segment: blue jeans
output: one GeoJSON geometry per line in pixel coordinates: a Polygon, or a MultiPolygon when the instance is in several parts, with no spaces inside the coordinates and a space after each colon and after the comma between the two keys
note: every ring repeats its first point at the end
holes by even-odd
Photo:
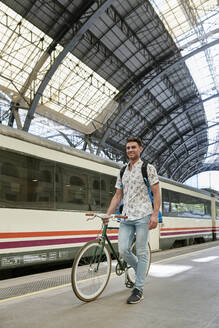
{"type": "Polygon", "coordinates": [[[148,264],[147,249],[149,234],[148,224],[150,217],[150,215],[137,220],[122,221],[120,224],[119,235],[119,252],[122,257],[128,264],[134,268],[136,274],[136,278],[135,287],[143,292],[144,287],[144,283],[146,276],[146,272],[148,264]],[[133,238],[136,232],[136,256],[131,251],[131,246],[133,238]]]}

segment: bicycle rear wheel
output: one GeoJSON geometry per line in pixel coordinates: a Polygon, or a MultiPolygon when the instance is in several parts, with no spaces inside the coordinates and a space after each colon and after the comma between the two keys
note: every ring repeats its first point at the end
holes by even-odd
{"type": "Polygon", "coordinates": [[[104,248],[99,240],[94,240],[89,242],[80,250],[75,259],[73,264],[71,277],[73,290],[78,298],[83,301],[87,302],[95,300],[102,293],[106,286],[108,282],[110,276],[111,270],[111,257],[109,249],[105,244],[104,248]]]}
{"type": "MultiPolygon", "coordinates": [[[[127,272],[127,277],[128,281],[132,283],[133,284],[135,284],[135,280],[136,276],[135,271],[132,267],[128,267],[127,272]]],[[[151,260],[151,248],[149,242],[148,244],[147,251],[148,262],[147,264],[146,275],[147,277],[150,268],[151,260]]],[[[135,241],[135,239],[132,244],[131,249],[134,254],[136,254],[135,241]]]]}

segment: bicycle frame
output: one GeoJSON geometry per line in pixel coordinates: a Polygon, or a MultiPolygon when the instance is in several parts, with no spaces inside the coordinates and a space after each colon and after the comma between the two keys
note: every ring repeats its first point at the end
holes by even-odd
{"type": "MultiPolygon", "coordinates": [[[[106,224],[103,229],[101,237],[102,247],[101,246],[100,257],[99,257],[101,260],[102,253],[107,239],[107,242],[111,251],[111,252],[116,259],[118,263],[121,270],[124,271],[126,267],[126,263],[121,261],[112,244],[110,240],[107,235],[107,229],[116,230],[119,228],[112,227],[108,227],[108,224],[106,224]]],[[[98,269],[100,261],[99,263],[98,261],[98,265],[97,269],[98,269]]]]}
{"type": "MultiPolygon", "coordinates": [[[[128,288],[132,288],[135,284],[135,273],[132,269],[124,260],[120,258],[119,254],[107,234],[107,230],[118,230],[118,227],[110,227],[107,222],[103,227],[100,235],[86,243],[80,250],[75,258],[72,269],[71,280],[72,278],[72,288],[78,298],[83,301],[88,302],[94,300],[99,297],[107,285],[112,271],[112,256],[116,261],[115,274],[119,276],[125,273],[125,286],[128,288]]],[[[97,217],[104,219],[97,214],[90,214],[86,216],[97,217]]],[[[131,249],[135,251],[135,241],[132,242],[131,249]]],[[[149,256],[149,264],[148,268],[149,270],[151,256],[149,256]]],[[[150,245],[149,247],[149,254],[150,252],[150,245]]]]}

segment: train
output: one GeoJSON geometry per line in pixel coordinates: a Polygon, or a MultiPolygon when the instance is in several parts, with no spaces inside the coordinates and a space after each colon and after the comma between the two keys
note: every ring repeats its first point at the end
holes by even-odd
{"type": "MultiPolygon", "coordinates": [[[[101,220],[86,221],[85,212],[105,213],[115,190],[116,176],[123,165],[106,159],[10,127],[0,125],[0,272],[4,270],[14,270],[18,268],[71,262],[79,248],[86,242],[94,238],[101,233],[101,220]]],[[[162,221],[157,228],[150,232],[150,244],[153,251],[197,243],[204,241],[217,240],[219,233],[219,195],[208,191],[196,189],[159,176],[162,202],[162,221]]],[[[108,231],[111,239],[116,244],[118,237],[118,229],[108,231]]],[[[114,226],[119,227],[119,223],[114,221],[114,226]]]]}

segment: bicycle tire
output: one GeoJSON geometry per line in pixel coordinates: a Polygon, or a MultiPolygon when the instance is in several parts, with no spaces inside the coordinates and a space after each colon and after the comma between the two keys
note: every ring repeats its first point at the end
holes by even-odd
{"type": "MultiPolygon", "coordinates": [[[[127,272],[127,277],[128,281],[132,283],[133,284],[135,284],[135,272],[133,268],[132,267],[128,267],[127,272]]],[[[150,268],[151,262],[151,248],[149,243],[148,241],[148,246],[147,250],[148,254],[148,261],[146,273],[146,278],[147,276],[150,268]]],[[[135,247],[135,241],[136,243],[135,238],[132,244],[131,249],[134,254],[136,254],[135,247]]]]}
{"type": "Polygon", "coordinates": [[[107,245],[104,246],[102,254],[100,259],[100,251],[102,246],[100,240],[96,239],[91,241],[87,243],[83,246],[75,257],[72,269],[71,276],[72,288],[76,296],[81,300],[85,302],[89,302],[94,300],[98,298],[104,290],[109,280],[111,272],[111,257],[109,249],[107,245]],[[99,266],[97,265],[99,260],[99,266]]]}

